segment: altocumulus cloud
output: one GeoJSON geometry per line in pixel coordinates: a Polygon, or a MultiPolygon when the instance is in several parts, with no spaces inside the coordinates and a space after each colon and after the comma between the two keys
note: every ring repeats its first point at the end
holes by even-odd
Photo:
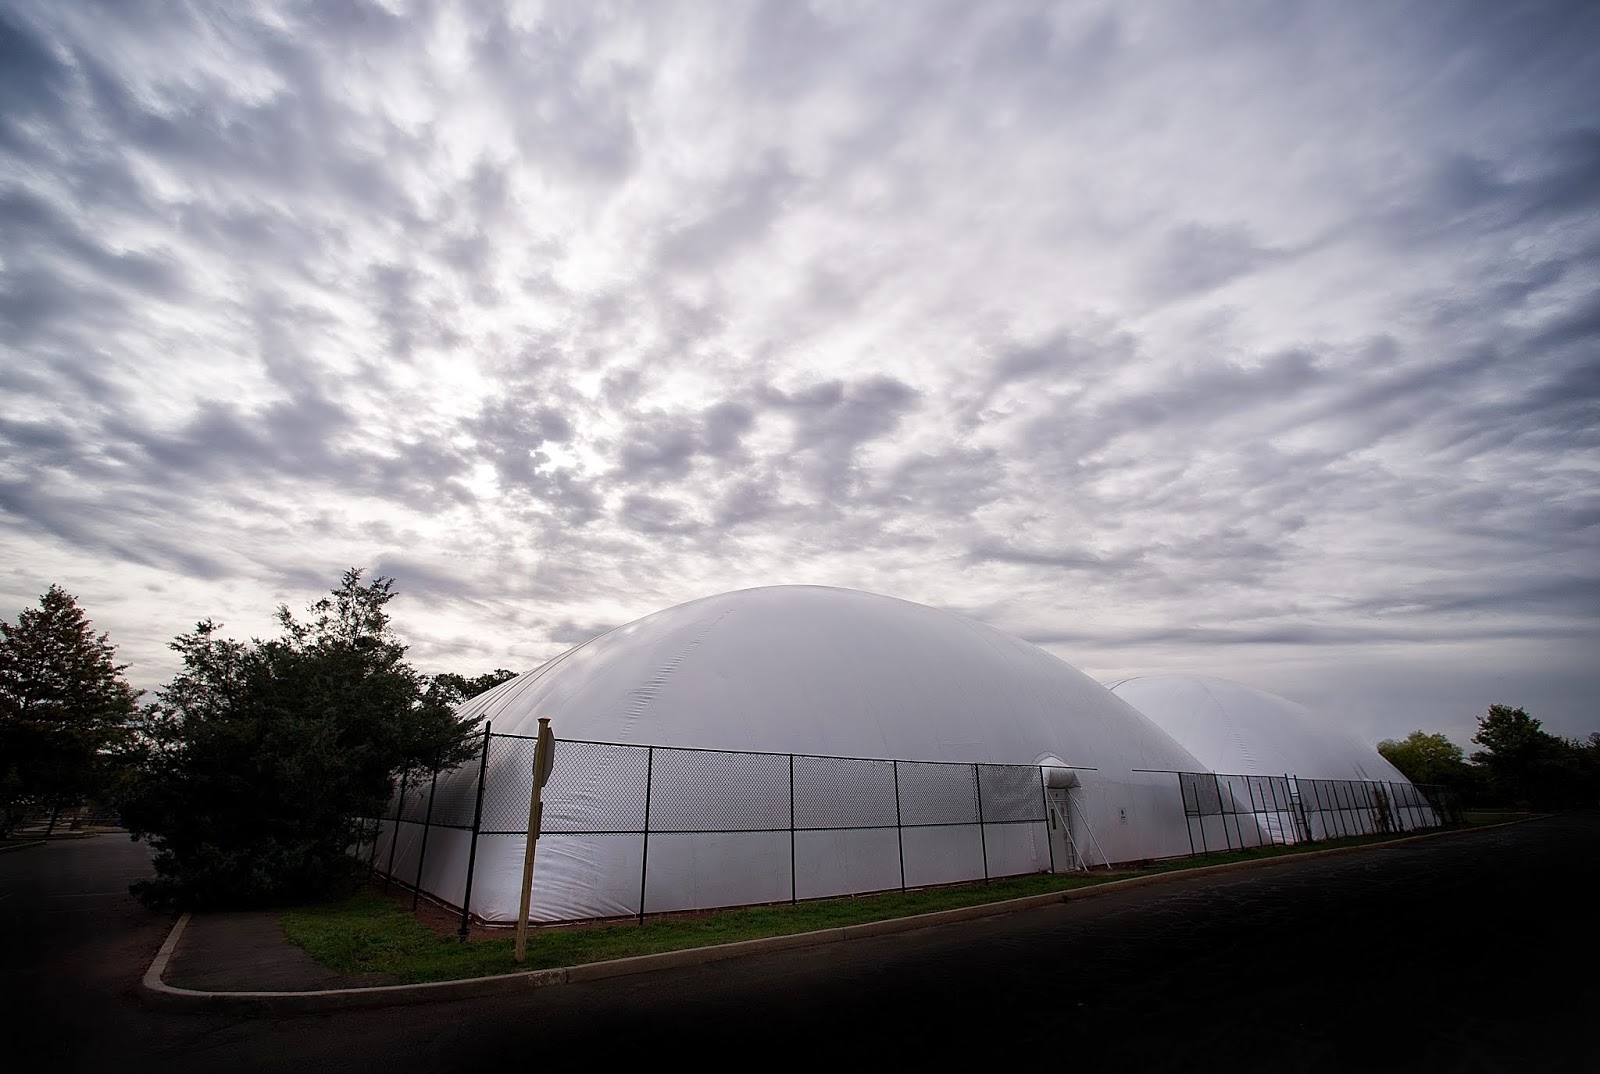
{"type": "Polygon", "coordinates": [[[532,666],[607,626],[704,593],[781,581],[851,585],[963,611],[1035,640],[1101,677],[1171,670],[1220,672],[1335,710],[1369,738],[1437,726],[1463,739],[1490,700],[1526,704],[1569,735],[1591,729],[1600,590],[1600,77],[1589,54],[1600,19],[1593,4],[1188,5],[1159,3],[451,5],[421,2],[199,6],[21,2],[0,9],[0,598],[14,610],[58,580],[79,594],[148,686],[172,670],[163,642],[203,613],[258,631],[273,603],[306,601],[348,564],[369,564],[398,578],[417,662],[440,671],[532,666]]]}

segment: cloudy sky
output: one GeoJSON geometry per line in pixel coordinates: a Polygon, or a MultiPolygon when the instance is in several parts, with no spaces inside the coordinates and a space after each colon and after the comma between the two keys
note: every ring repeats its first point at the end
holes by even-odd
{"type": "Polygon", "coordinates": [[[700,595],[785,581],[851,586],[959,611],[1036,642],[1101,680],[1161,671],[1218,673],[1312,704],[1372,740],[1425,726],[1465,742],[1489,702],[1521,704],[1569,736],[1600,729],[1600,9],[1593,3],[975,3],[445,3],[163,4],[0,2],[0,615],[10,619],[54,581],[74,592],[146,688],[174,670],[165,642],[206,615],[240,636],[268,633],[275,604],[302,607],[358,564],[398,579],[397,621],[423,670],[526,669],[610,626],[700,595]]]}

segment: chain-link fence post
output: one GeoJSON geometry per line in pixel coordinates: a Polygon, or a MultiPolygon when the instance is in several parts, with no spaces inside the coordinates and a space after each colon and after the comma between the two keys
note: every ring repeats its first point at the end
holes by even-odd
{"type": "MultiPolygon", "coordinates": [[[[1185,774],[1181,772],[1175,774],[1179,784],[1180,803],[1184,813],[1186,830],[1191,849],[1190,857],[1194,857],[1197,853],[1194,843],[1194,830],[1189,805],[1190,801],[1189,784],[1185,779],[1185,774]]],[[[1198,811],[1198,797],[1196,793],[1196,808],[1198,811]]]]}
{"type": "Polygon", "coordinates": [[[989,882],[989,875],[986,840],[986,832],[984,824],[983,797],[981,774],[978,766],[975,762],[972,766],[979,832],[985,884],[989,882]]]}
{"type": "Polygon", "coordinates": [[[414,914],[418,909],[425,857],[428,845],[428,839],[436,794],[439,759],[436,754],[432,767],[428,799],[413,891],[412,910],[414,914]]]}
{"type": "Polygon", "coordinates": [[[398,845],[401,820],[403,815],[409,774],[409,768],[403,770],[397,797],[397,806],[393,824],[393,832],[383,888],[384,894],[388,892],[393,875],[395,861],[398,845]]]}
{"type": "Polygon", "coordinates": [[[382,828],[382,813],[381,806],[375,811],[378,815],[373,819],[374,827],[372,845],[369,854],[369,878],[375,876],[376,872],[375,861],[382,828]]]}
{"type": "MultiPolygon", "coordinates": [[[[1268,840],[1262,838],[1262,828],[1266,826],[1268,839],[1272,836],[1270,825],[1265,825],[1264,809],[1258,805],[1257,798],[1258,786],[1255,777],[1247,775],[1245,779],[1247,792],[1249,799],[1253,826],[1258,848],[1267,844],[1268,840]]],[[[1264,793],[1262,799],[1264,804],[1264,793]]]]}
{"type": "Polygon", "coordinates": [[[1297,777],[1291,782],[1290,774],[1284,773],[1284,789],[1287,796],[1291,822],[1296,826],[1297,842],[1314,843],[1308,820],[1305,815],[1303,793],[1297,777]]]}
{"type": "Polygon", "coordinates": [[[1282,828],[1282,818],[1275,809],[1276,798],[1273,777],[1253,777],[1256,781],[1253,785],[1253,797],[1259,796],[1259,815],[1257,821],[1258,827],[1265,827],[1264,845],[1277,845],[1286,842],[1282,828]]]}
{"type": "Polygon", "coordinates": [[[1045,768],[1040,766],[1041,801],[1044,811],[1045,831],[1051,874],[1056,873],[1056,866],[1053,849],[1053,834],[1055,823],[1050,807],[1047,782],[1045,768]]]}
{"type": "Polygon", "coordinates": [[[352,850],[352,857],[357,864],[359,863],[360,855],[365,846],[365,818],[359,815],[355,818],[357,821],[357,838],[352,850]]]}
{"type": "Polygon", "coordinates": [[[899,857],[900,887],[902,891],[906,891],[905,866],[903,836],[903,828],[901,808],[898,760],[894,760],[892,764],[895,794],[897,845],[899,857]]]}
{"type": "Polygon", "coordinates": [[[1246,849],[1247,841],[1243,833],[1244,829],[1242,818],[1246,815],[1237,795],[1238,786],[1235,775],[1229,774],[1226,778],[1227,797],[1223,807],[1230,812],[1233,818],[1235,835],[1239,849],[1246,849]]]}
{"type": "MultiPolygon", "coordinates": [[[[1294,844],[1302,841],[1301,832],[1294,811],[1294,798],[1291,792],[1287,774],[1285,774],[1280,787],[1275,778],[1273,782],[1274,786],[1273,792],[1275,805],[1279,816],[1280,825],[1285,826],[1285,833],[1292,832],[1294,844]]],[[[1285,843],[1291,841],[1286,834],[1285,843]]]]}
{"type": "Polygon", "coordinates": [[[483,803],[492,728],[492,723],[485,723],[484,739],[480,761],[480,766],[465,888],[462,905],[462,914],[458,934],[459,941],[466,944],[470,931],[471,897],[474,875],[476,849],[481,826],[483,803]]]}
{"type": "Polygon", "coordinates": [[[654,747],[650,746],[647,752],[647,763],[643,833],[643,849],[642,853],[638,922],[641,926],[644,921],[646,902],[651,797],[653,776],[653,765],[654,747]]]}
{"type": "Polygon", "coordinates": [[[794,785],[794,754],[789,754],[788,760],[789,822],[789,833],[791,865],[791,905],[797,904],[796,844],[795,796],[794,785]]]}

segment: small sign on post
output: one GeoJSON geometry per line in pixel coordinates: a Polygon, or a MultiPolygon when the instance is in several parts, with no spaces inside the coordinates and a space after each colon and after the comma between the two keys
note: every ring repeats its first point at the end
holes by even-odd
{"type": "Polygon", "coordinates": [[[553,761],[554,741],[549,718],[541,717],[532,770],[528,827],[521,891],[519,916],[517,920],[515,942],[515,959],[519,964],[524,961],[531,900],[531,888],[536,845],[542,822],[542,788],[548,780],[553,761]]]}

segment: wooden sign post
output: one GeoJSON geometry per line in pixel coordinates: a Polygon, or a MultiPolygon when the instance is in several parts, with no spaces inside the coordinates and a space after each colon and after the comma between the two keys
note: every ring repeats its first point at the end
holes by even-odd
{"type": "Polygon", "coordinates": [[[533,764],[528,826],[521,890],[520,907],[515,936],[515,959],[519,964],[524,961],[531,900],[531,888],[536,846],[542,822],[542,789],[549,777],[553,758],[554,740],[549,718],[541,717],[533,764]]]}

